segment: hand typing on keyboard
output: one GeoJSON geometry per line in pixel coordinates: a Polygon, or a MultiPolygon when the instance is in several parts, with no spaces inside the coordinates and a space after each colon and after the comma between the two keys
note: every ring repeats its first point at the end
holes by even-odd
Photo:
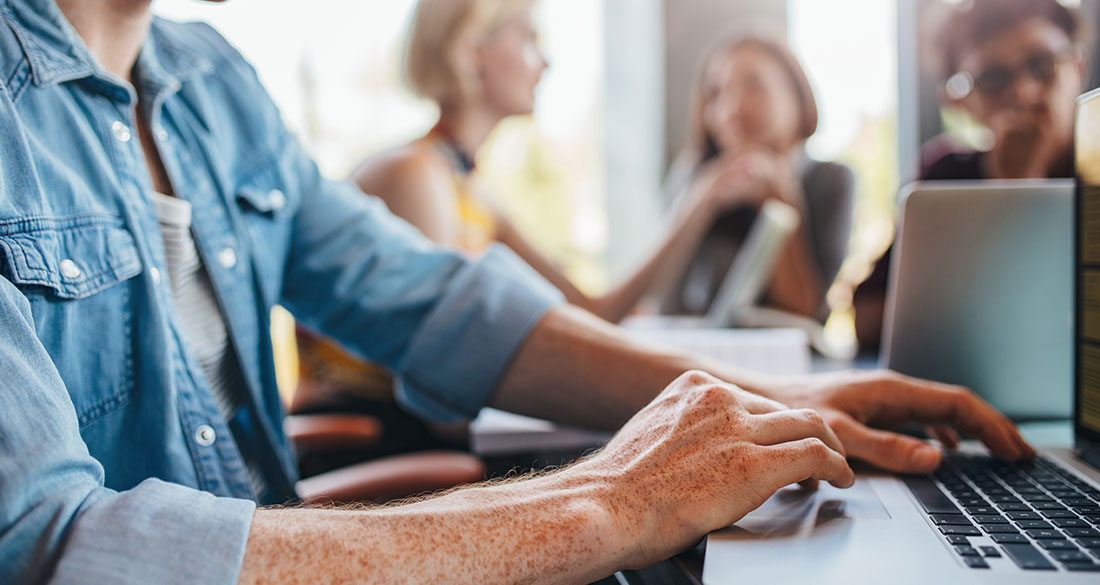
{"type": "Polygon", "coordinates": [[[848,455],[888,470],[901,473],[927,473],[937,468],[941,460],[940,450],[923,441],[886,430],[912,421],[929,425],[933,435],[953,447],[958,431],[981,439],[997,457],[1007,461],[1025,461],[1033,459],[1037,453],[1024,440],[1011,422],[987,403],[965,388],[916,379],[888,371],[850,372],[793,379],[782,383],[766,382],[751,389],[791,407],[817,409],[843,443],[848,455]]]}
{"type": "Polygon", "coordinates": [[[600,452],[563,473],[601,479],[616,495],[612,509],[622,525],[629,566],[647,566],[689,546],[703,534],[731,524],[759,506],[780,488],[806,480],[825,480],[838,487],[850,487],[855,479],[846,461],[840,441],[814,410],[791,410],[775,402],[750,393],[701,372],[689,372],[676,379],[654,401],[634,416],[600,452]]]}

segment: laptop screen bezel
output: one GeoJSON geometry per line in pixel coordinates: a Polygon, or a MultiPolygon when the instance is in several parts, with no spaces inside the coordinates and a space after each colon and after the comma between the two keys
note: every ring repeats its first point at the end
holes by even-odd
{"type": "MultiPolygon", "coordinates": [[[[1074,336],[1074,370],[1073,374],[1074,386],[1074,424],[1075,448],[1079,455],[1093,466],[1100,467],[1100,434],[1085,427],[1081,405],[1083,397],[1083,382],[1081,374],[1084,318],[1084,289],[1082,273],[1083,251],[1082,240],[1083,234],[1084,180],[1077,172],[1074,208],[1074,249],[1075,257],[1074,279],[1074,336]]],[[[1075,122],[1075,141],[1080,137],[1083,124],[1081,117],[1085,105],[1100,101],[1100,89],[1083,94],[1078,100],[1075,122]]],[[[1100,129],[1100,116],[1093,114],[1097,119],[1091,123],[1100,129]]],[[[1082,149],[1076,147],[1075,152],[1080,153],[1082,149]]]]}

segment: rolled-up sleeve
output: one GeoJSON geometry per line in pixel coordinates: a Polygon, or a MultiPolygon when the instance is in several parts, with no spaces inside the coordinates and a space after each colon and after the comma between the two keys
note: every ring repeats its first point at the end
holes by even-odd
{"type": "Polygon", "coordinates": [[[74,407],[55,366],[36,336],[27,299],[7,280],[0,276],[0,328],[5,342],[0,345],[0,369],[5,375],[0,397],[0,582],[9,583],[216,584],[236,583],[255,506],[252,502],[216,497],[199,491],[152,479],[122,493],[103,488],[103,468],[90,454],[80,436],[74,407]]]}
{"type": "Polygon", "coordinates": [[[363,195],[353,184],[321,179],[310,162],[303,162],[297,177],[315,176],[316,183],[303,185],[303,202],[295,220],[293,240],[284,278],[283,302],[304,324],[334,338],[361,356],[389,367],[398,375],[398,397],[410,408],[433,420],[471,419],[489,401],[497,382],[534,326],[550,308],[563,302],[561,294],[504,246],[497,245],[475,260],[435,245],[404,221],[392,215],[379,199],[363,195]]]}
{"type": "Polygon", "coordinates": [[[426,416],[444,419],[454,417],[473,418],[490,400],[492,390],[519,346],[548,309],[562,301],[561,295],[506,247],[497,244],[477,261],[466,266],[454,276],[443,291],[439,303],[427,316],[421,328],[411,339],[405,361],[400,366],[403,376],[399,379],[398,394],[408,405],[426,416]]]}

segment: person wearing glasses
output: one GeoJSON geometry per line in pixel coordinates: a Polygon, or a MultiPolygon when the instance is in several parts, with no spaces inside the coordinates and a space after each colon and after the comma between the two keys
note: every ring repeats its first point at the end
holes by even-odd
{"type": "MultiPolygon", "coordinates": [[[[1088,76],[1088,49],[1092,30],[1079,11],[1056,0],[974,0],[945,8],[934,38],[945,104],[961,108],[976,123],[988,129],[991,138],[989,150],[962,149],[949,135],[938,136],[923,146],[921,180],[951,180],[1067,178],[1073,176],[1073,119],[1075,98],[1085,90],[1088,76]]],[[[874,351],[880,342],[891,249],[886,251],[866,280],[854,292],[856,330],[862,351],[874,351]]]]}
{"type": "Polygon", "coordinates": [[[934,139],[926,147],[923,180],[956,179],[1060,178],[1073,176],[1072,138],[1075,97],[1084,91],[1088,76],[1087,51],[1088,26],[1077,11],[1055,0],[977,0],[949,9],[936,37],[940,70],[944,76],[943,98],[946,105],[958,107],[990,132],[992,146],[985,151],[959,150],[944,152],[943,139],[934,139]]]}

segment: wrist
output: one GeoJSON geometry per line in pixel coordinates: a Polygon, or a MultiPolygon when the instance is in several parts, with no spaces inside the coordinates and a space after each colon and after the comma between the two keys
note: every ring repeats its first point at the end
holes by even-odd
{"type": "Polygon", "coordinates": [[[631,492],[623,487],[623,475],[607,467],[597,455],[588,458],[559,473],[547,477],[552,483],[549,489],[562,493],[566,499],[562,508],[567,515],[577,520],[583,540],[598,552],[596,556],[606,563],[606,574],[621,569],[629,565],[644,540],[644,530],[639,530],[644,511],[633,510],[629,503],[630,498],[623,496],[631,492]]]}

